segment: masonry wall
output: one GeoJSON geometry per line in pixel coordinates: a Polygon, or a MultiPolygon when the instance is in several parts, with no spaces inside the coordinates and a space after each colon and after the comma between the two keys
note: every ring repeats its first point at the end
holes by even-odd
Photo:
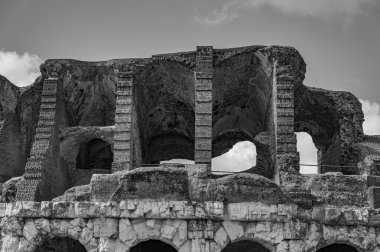
{"type": "Polygon", "coordinates": [[[229,244],[243,240],[251,240],[257,242],[272,251],[280,252],[315,251],[329,244],[340,243],[348,244],[362,251],[380,252],[380,228],[380,212],[375,210],[351,208],[342,209],[336,208],[314,208],[310,210],[304,210],[292,204],[285,204],[272,205],[255,202],[224,204],[220,202],[206,202],[194,205],[184,201],[125,200],[119,204],[112,202],[105,203],[75,202],[21,202],[5,204],[0,204],[0,211],[2,232],[1,239],[1,251],[32,251],[46,240],[55,237],[67,237],[79,241],[89,251],[125,252],[140,242],[152,239],[160,240],[173,246],[177,251],[186,252],[202,251],[219,252],[229,244]]]}

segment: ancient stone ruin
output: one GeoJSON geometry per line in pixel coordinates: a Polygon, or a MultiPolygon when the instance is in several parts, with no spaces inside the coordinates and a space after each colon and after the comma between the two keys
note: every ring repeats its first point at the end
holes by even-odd
{"type": "Polygon", "coordinates": [[[266,251],[281,252],[314,251],[380,251],[380,137],[364,135],[362,127],[363,117],[360,101],[351,93],[330,91],[303,85],[307,65],[297,51],[291,47],[269,46],[255,46],[227,49],[215,49],[209,46],[198,46],[195,51],[156,55],[149,58],[86,62],[68,59],[48,60],[41,66],[41,76],[30,86],[20,89],[0,75],[0,181],[2,185],[0,209],[1,227],[1,251],[79,251],[107,251],[236,252],[266,251]],[[246,171],[228,175],[217,175],[211,172],[211,159],[228,151],[235,143],[246,140],[253,142],[257,149],[257,164],[246,171]],[[304,175],[299,172],[299,159],[295,132],[308,132],[318,150],[318,174],[304,175]],[[165,163],[172,159],[194,160],[195,164],[165,163]]]}

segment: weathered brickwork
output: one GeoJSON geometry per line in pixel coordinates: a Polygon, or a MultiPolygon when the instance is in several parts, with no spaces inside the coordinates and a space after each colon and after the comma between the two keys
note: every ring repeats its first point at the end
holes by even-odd
{"type": "Polygon", "coordinates": [[[57,94],[59,82],[59,78],[50,78],[45,80],[42,93],[42,98],[38,126],[36,130],[35,140],[25,168],[25,172],[24,176],[25,180],[21,183],[16,196],[16,200],[28,200],[32,201],[42,197],[46,197],[41,190],[46,190],[45,184],[49,177],[48,177],[51,172],[52,167],[49,166],[53,157],[52,148],[54,136],[56,136],[56,116],[57,94]]]}
{"type": "Polygon", "coordinates": [[[112,172],[123,170],[128,170],[132,169],[132,150],[133,148],[131,139],[132,129],[132,117],[133,95],[133,72],[129,69],[124,69],[120,68],[115,70],[117,77],[116,105],[115,118],[114,146],[114,161],[112,167],[112,172]]]}
{"type": "Polygon", "coordinates": [[[213,48],[208,46],[204,47],[197,47],[197,49],[195,79],[195,138],[194,159],[195,163],[206,165],[209,174],[211,170],[212,146],[212,89],[213,67],[213,48]]]}

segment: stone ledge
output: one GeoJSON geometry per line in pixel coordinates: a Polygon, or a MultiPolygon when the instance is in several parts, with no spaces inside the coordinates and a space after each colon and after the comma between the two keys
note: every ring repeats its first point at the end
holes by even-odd
{"type": "Polygon", "coordinates": [[[203,203],[183,201],[160,201],[144,199],[123,200],[119,203],[113,202],[74,202],[70,201],[52,202],[34,202],[28,201],[9,203],[0,203],[0,218],[7,217],[42,218],[72,219],[79,218],[124,218],[137,219],[141,218],[158,219],[201,219],[220,220],[241,221],[245,222],[258,221],[266,221],[276,223],[285,223],[294,220],[298,220],[307,223],[315,222],[327,225],[364,226],[380,227],[380,210],[365,208],[346,208],[318,207],[308,210],[303,209],[294,204],[269,204],[257,202],[250,202],[223,204],[222,202],[215,202],[207,201],[203,203]]]}

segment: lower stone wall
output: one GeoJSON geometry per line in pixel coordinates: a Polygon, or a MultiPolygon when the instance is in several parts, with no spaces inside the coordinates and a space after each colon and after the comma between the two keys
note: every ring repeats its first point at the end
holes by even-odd
{"type": "Polygon", "coordinates": [[[171,245],[179,252],[220,252],[229,244],[243,240],[252,240],[264,246],[270,251],[282,252],[315,251],[327,245],[337,243],[343,243],[351,245],[361,251],[380,252],[380,211],[361,208],[344,209],[334,208],[314,208],[310,210],[304,210],[292,204],[284,205],[271,205],[253,202],[247,203],[234,203],[226,205],[220,202],[191,203],[183,201],[126,200],[120,203],[110,202],[106,203],[84,202],[20,202],[4,204],[0,204],[1,228],[1,251],[33,251],[46,241],[55,237],[66,237],[78,241],[89,251],[116,251],[125,252],[142,241],[152,240],[159,240],[171,245]]]}

